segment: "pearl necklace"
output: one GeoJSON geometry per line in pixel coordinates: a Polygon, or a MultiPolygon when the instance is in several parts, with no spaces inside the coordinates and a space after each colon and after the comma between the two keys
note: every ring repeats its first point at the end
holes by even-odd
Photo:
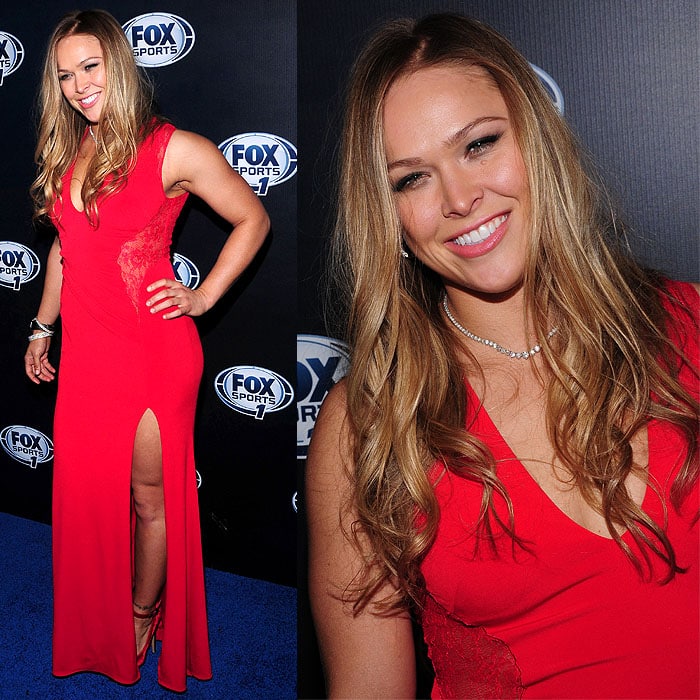
{"type": "MultiPolygon", "coordinates": [[[[447,293],[443,298],[443,307],[448,318],[451,322],[459,331],[472,340],[483,344],[493,348],[493,349],[514,359],[528,359],[541,351],[541,347],[538,343],[529,351],[516,352],[502,346],[494,341],[483,338],[471,332],[460,324],[454,317],[449,308],[447,298],[447,293]]],[[[546,336],[548,340],[557,332],[557,328],[553,327],[546,336]]]]}

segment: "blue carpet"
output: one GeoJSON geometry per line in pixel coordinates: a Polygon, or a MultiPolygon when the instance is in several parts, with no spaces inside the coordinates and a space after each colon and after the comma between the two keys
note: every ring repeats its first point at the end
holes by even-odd
{"type": "MultiPolygon", "coordinates": [[[[130,698],[176,698],[180,695],[161,688],[156,681],[157,655],[149,653],[141,672],[142,679],[133,686],[122,686],[99,674],[83,673],[60,679],[51,675],[51,626],[52,616],[51,563],[51,529],[48,525],[0,513],[0,698],[15,700],[27,698],[78,700],[104,700],[130,698]]],[[[203,682],[189,678],[186,697],[222,700],[281,700],[296,698],[296,589],[209,569],[205,571],[213,675],[213,680],[203,682]]]]}

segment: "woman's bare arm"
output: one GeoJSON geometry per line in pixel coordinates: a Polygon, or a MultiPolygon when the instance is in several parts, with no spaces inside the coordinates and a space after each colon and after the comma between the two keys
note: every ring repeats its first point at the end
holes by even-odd
{"type": "MultiPolygon", "coordinates": [[[[316,423],[307,459],[305,500],[308,516],[309,542],[309,587],[312,612],[319,642],[329,698],[400,698],[415,697],[415,657],[410,616],[406,613],[384,616],[371,612],[369,607],[353,616],[352,605],[342,600],[346,587],[353,581],[360,568],[360,554],[347,537],[353,519],[352,510],[348,511],[347,502],[350,486],[347,467],[350,457],[345,405],[345,390],[342,382],[332,389],[323,405],[316,423]]],[[[391,592],[385,589],[380,596],[391,592]]]]}
{"type": "MultiPolygon", "coordinates": [[[[49,252],[46,267],[46,273],[42,297],[36,318],[43,324],[54,324],[60,313],[60,298],[62,283],[62,273],[59,237],[56,237],[49,252]]],[[[55,376],[55,369],[47,358],[50,345],[50,337],[44,337],[30,342],[24,357],[25,372],[31,381],[38,384],[42,381],[52,381],[55,376]]]]}

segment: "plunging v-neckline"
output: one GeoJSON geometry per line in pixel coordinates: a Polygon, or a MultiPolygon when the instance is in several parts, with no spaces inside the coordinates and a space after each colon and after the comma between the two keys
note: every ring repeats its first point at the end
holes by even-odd
{"type": "MultiPolygon", "coordinates": [[[[545,503],[547,508],[553,508],[568,525],[601,540],[615,542],[611,536],[600,534],[588,528],[573,518],[560,508],[557,504],[541,486],[515,453],[494,422],[471,385],[467,382],[468,404],[477,408],[473,412],[476,424],[487,435],[492,435],[500,446],[500,457],[515,465],[517,470],[524,474],[535,491],[545,503]]],[[[649,479],[653,476],[652,461],[652,447],[653,421],[647,427],[648,456],[648,472],[644,495],[639,506],[645,513],[650,514],[649,503],[650,493],[653,489],[649,488],[649,479]]],[[[630,531],[626,530],[619,535],[624,538],[630,531]]],[[[499,454],[494,450],[494,456],[499,460],[499,454]]],[[[477,433],[482,432],[477,429],[477,433]]]]}
{"type": "MultiPolygon", "coordinates": [[[[78,213],[84,213],[84,202],[80,201],[82,208],[79,208],[76,204],[73,199],[72,183],[74,180],[73,176],[75,171],[75,167],[77,163],[78,157],[77,155],[76,158],[73,162],[68,171],[68,192],[69,196],[68,198],[73,209],[78,213]]],[[[82,191],[82,183],[81,181],[78,196],[82,191]]]]}
{"type": "Polygon", "coordinates": [[[85,209],[84,203],[81,198],[83,180],[77,181],[81,184],[78,191],[78,195],[80,202],[80,208],[75,202],[73,198],[72,184],[74,177],[75,169],[80,156],[80,151],[88,135],[88,129],[86,129],[80,141],[78,151],[67,173],[68,179],[68,190],[69,198],[72,208],[77,212],[81,214],[84,213],[85,209]]]}

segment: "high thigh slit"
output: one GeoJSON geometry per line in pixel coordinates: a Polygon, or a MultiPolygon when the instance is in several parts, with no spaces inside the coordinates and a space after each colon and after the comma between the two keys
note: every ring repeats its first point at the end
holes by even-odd
{"type": "MultiPolygon", "coordinates": [[[[153,612],[159,601],[165,585],[165,577],[167,542],[167,530],[164,511],[162,468],[162,443],[157,418],[151,409],[147,409],[142,416],[137,427],[134,441],[132,463],[132,513],[133,517],[132,580],[134,611],[141,615],[153,612]]],[[[145,618],[149,623],[140,622],[139,627],[150,626],[151,618],[145,618]]]]}
{"type": "Polygon", "coordinates": [[[127,684],[138,680],[132,610],[132,540],[131,465],[137,429],[146,411],[152,411],[160,431],[163,493],[166,528],[166,586],[162,598],[158,681],[169,690],[184,691],[188,674],[203,680],[211,676],[208,642],[193,440],[195,406],[202,369],[201,345],[191,317],[164,320],[145,306],[148,283],[174,275],[169,257],[171,231],[186,197],[167,198],[162,189],[161,166],[173,126],[162,126],[141,145],[126,187],[115,196],[99,201],[99,227],[91,228],[84,214],[74,207],[68,195],[71,169],[62,183],[64,196],[53,212],[59,233],[64,270],[61,294],[62,348],[54,431],[55,448],[53,498],[54,592],[53,673],[59,677],[81,671],[95,671],[127,684]]]}

